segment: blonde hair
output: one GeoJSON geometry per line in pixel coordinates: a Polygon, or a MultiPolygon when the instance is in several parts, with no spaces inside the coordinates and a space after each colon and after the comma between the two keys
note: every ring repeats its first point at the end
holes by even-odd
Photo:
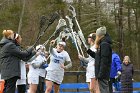
{"type": "Polygon", "coordinates": [[[125,56],[123,60],[124,63],[124,59],[127,58],[129,63],[131,63],[130,57],[129,56],[125,56]]]}
{"type": "Polygon", "coordinates": [[[14,32],[11,30],[3,30],[2,34],[3,34],[4,37],[9,38],[14,32]]]}

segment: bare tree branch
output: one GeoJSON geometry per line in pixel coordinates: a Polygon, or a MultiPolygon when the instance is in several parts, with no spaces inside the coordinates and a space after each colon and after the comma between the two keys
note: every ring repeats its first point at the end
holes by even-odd
{"type": "Polygon", "coordinates": [[[22,11],[21,14],[19,23],[18,30],[19,35],[21,30],[22,24],[22,22],[24,13],[26,0],[24,0],[23,3],[22,11]]]}

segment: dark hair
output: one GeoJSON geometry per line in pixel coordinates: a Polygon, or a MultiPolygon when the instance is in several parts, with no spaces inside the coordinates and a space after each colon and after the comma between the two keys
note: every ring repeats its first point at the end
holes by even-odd
{"type": "Polygon", "coordinates": [[[94,41],[96,38],[96,33],[91,33],[88,37],[88,38],[92,38],[94,41]]]}

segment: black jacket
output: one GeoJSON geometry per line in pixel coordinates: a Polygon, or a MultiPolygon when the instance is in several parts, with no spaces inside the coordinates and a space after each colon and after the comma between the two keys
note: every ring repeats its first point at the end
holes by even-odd
{"type": "Polygon", "coordinates": [[[108,33],[107,33],[103,39],[101,40],[99,45],[100,45],[98,50],[97,51],[95,58],[95,75],[97,79],[104,79],[109,80],[110,72],[112,57],[112,53],[111,42],[112,44],[111,39],[108,33]]]}
{"type": "Polygon", "coordinates": [[[34,52],[35,53],[32,52],[33,48],[30,48],[24,51],[20,51],[22,50],[18,47],[20,46],[17,46],[15,42],[11,40],[4,38],[0,41],[0,62],[1,68],[0,66],[1,72],[1,78],[5,80],[9,79],[15,76],[21,77],[20,76],[20,60],[24,60],[28,58],[29,56],[30,58],[32,54],[32,56],[36,53],[34,52]]]}
{"type": "Polygon", "coordinates": [[[122,72],[120,80],[121,82],[121,90],[122,92],[120,93],[133,93],[133,81],[132,80],[134,71],[133,68],[133,64],[130,63],[127,65],[123,63],[122,66],[122,72]]]}

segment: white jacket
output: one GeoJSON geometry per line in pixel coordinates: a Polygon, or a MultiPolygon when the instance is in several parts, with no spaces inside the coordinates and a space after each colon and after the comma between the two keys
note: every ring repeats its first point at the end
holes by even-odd
{"type": "Polygon", "coordinates": [[[27,84],[26,83],[26,70],[25,63],[26,62],[22,61],[20,63],[21,72],[20,79],[17,80],[17,85],[27,84]]]}
{"type": "Polygon", "coordinates": [[[1,79],[1,72],[0,74],[0,81],[1,79]]]}
{"type": "Polygon", "coordinates": [[[25,62],[21,61],[20,63],[21,71],[21,79],[26,79],[26,71],[25,62]]]}
{"type": "Polygon", "coordinates": [[[39,67],[34,68],[32,64],[34,63],[38,65],[39,63],[39,65],[43,63],[45,60],[46,62],[46,60],[45,56],[39,55],[31,62],[31,65],[30,63],[29,67],[28,77],[39,77],[40,76],[45,77],[45,69],[43,72],[41,68],[41,71],[39,67]]]}

